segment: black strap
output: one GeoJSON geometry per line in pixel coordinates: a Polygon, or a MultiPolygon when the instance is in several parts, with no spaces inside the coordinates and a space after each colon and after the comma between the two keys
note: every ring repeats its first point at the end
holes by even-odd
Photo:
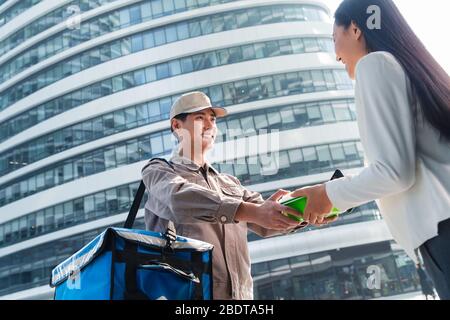
{"type": "Polygon", "coordinates": [[[128,214],[126,221],[124,225],[124,228],[131,229],[134,223],[141,202],[144,194],[145,192],[145,185],[143,181],[141,181],[139,187],[137,191],[131,207],[128,214]]]}
{"type": "Polygon", "coordinates": [[[200,281],[199,282],[194,284],[194,300],[204,300],[203,287],[203,271],[202,253],[200,252],[193,252],[192,254],[192,258],[194,266],[196,266],[195,270],[202,270],[198,272],[200,273],[196,275],[200,281]]]}
{"type": "Polygon", "coordinates": [[[138,252],[138,245],[134,243],[127,241],[125,244],[124,250],[127,252],[134,253],[128,257],[125,267],[125,283],[124,300],[149,300],[148,296],[141,291],[138,287],[137,282],[137,271],[138,261],[135,254],[138,252]]]}

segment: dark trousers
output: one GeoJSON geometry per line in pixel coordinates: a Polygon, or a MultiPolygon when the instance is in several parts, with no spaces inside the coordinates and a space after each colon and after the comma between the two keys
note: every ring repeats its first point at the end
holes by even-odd
{"type": "Polygon", "coordinates": [[[450,219],[441,222],[438,226],[438,235],[424,243],[419,249],[427,272],[433,281],[437,292],[441,300],[450,300],[450,219]]]}

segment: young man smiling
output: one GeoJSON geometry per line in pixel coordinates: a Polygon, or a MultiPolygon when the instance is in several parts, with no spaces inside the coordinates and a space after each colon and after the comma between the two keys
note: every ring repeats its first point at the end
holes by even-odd
{"type": "Polygon", "coordinates": [[[304,226],[284,216],[280,212],[287,212],[299,216],[297,211],[276,202],[289,191],[279,190],[265,202],[259,193],[250,191],[242,186],[237,178],[228,174],[220,173],[209,164],[206,158],[206,152],[212,148],[217,134],[216,118],[226,116],[227,112],[223,108],[212,106],[209,98],[201,92],[193,92],[182,95],[173,105],[170,114],[171,128],[180,143],[169,161],[162,159],[152,159],[142,170],[143,180],[147,187],[149,196],[145,208],[146,229],[164,233],[171,221],[174,225],[177,234],[183,236],[205,241],[214,245],[213,256],[213,299],[253,299],[253,283],[250,271],[250,260],[247,243],[247,228],[264,237],[291,232],[304,226]]]}

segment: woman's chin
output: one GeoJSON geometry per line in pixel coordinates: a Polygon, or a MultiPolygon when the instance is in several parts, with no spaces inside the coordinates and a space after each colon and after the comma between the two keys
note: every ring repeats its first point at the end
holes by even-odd
{"type": "Polygon", "coordinates": [[[351,80],[355,80],[355,75],[354,68],[349,66],[349,64],[348,66],[346,63],[345,68],[351,80]]]}

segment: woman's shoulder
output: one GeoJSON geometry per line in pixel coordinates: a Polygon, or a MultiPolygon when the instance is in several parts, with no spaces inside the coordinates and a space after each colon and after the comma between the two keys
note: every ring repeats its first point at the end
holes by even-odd
{"type": "Polygon", "coordinates": [[[356,78],[365,76],[374,77],[378,76],[387,79],[391,76],[396,77],[400,76],[401,77],[405,77],[405,72],[402,66],[392,53],[384,51],[376,51],[368,54],[362,58],[361,58],[356,67],[356,78]]]}

